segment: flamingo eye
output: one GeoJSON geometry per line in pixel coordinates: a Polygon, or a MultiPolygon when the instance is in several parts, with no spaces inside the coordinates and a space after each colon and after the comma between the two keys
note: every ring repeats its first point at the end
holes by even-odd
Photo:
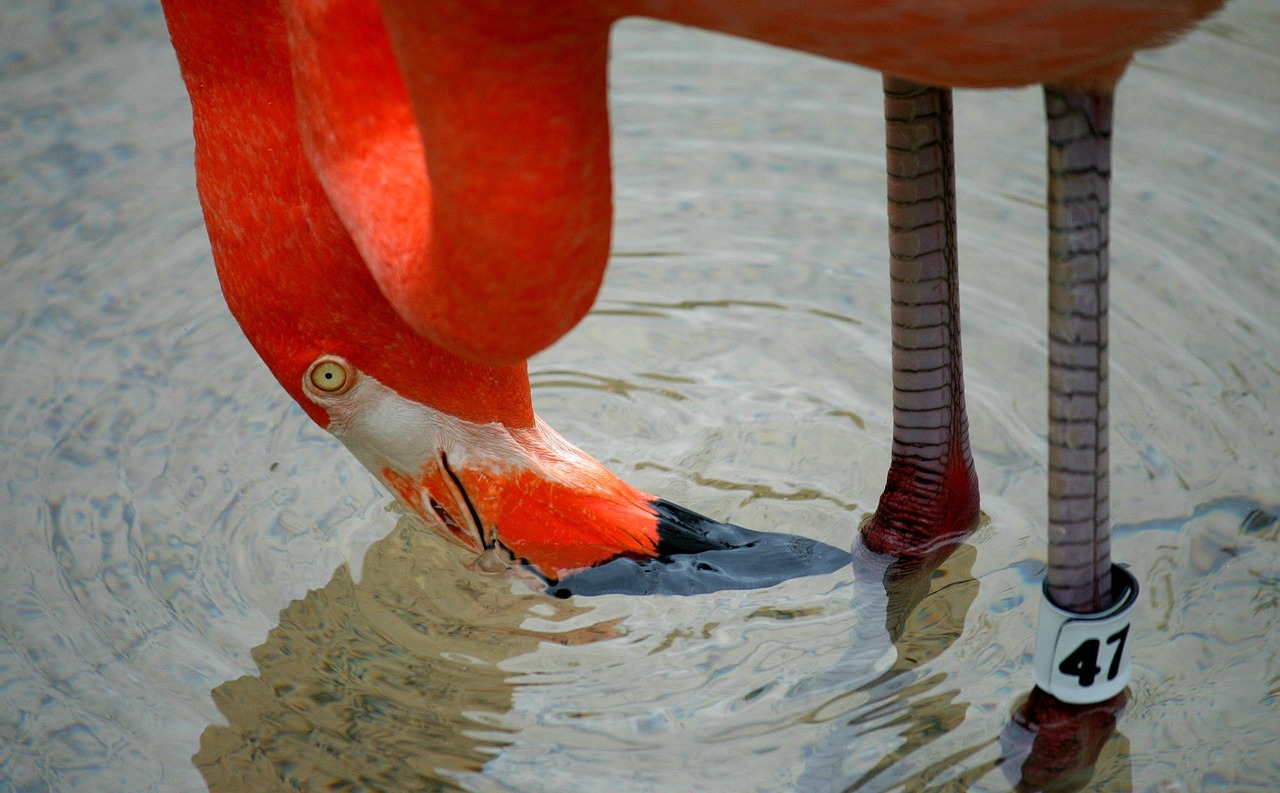
{"type": "Polygon", "coordinates": [[[343,359],[333,356],[324,356],[313,363],[307,374],[307,378],[311,386],[325,395],[338,395],[345,392],[354,381],[354,372],[348,363],[343,359]]]}

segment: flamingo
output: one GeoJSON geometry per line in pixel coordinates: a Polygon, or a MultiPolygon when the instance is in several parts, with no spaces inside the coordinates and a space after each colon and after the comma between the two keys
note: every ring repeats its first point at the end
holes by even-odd
{"type": "MultiPolygon", "coordinates": [[[[1061,607],[1089,612],[1109,603],[1106,347],[1107,218],[1112,92],[1135,50],[1167,43],[1217,8],[1222,0],[870,0],[724,1],[610,0],[437,0],[284,0],[278,2],[163,0],[165,14],[192,104],[199,194],[226,302],[263,361],[308,415],[331,432],[403,502],[478,552],[482,569],[522,563],[549,581],[609,563],[752,546],[760,537],[696,515],[629,486],[543,423],[533,412],[525,361],[569,331],[589,311],[607,263],[612,219],[606,71],[610,25],[625,16],[644,16],[722,32],[872,68],[885,74],[894,402],[893,451],[885,489],[859,540],[872,551],[910,557],[949,548],[971,531],[979,516],[978,483],[969,447],[961,363],[950,88],[1044,85],[1049,140],[1050,422],[1049,593],[1061,607]]],[[[815,545],[787,568],[798,574],[815,545]]]]}

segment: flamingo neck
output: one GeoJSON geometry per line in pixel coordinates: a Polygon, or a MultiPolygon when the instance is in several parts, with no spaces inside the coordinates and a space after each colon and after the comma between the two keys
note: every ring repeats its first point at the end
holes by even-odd
{"type": "Polygon", "coordinates": [[[330,416],[304,396],[300,383],[306,368],[322,354],[341,355],[403,397],[467,421],[528,428],[535,422],[524,362],[494,367],[461,359],[418,335],[402,320],[377,286],[307,159],[300,138],[284,21],[277,5],[252,2],[203,3],[196,0],[164,0],[166,17],[193,108],[198,188],[217,269],[227,303],[251,343],[280,382],[318,424],[328,427],[330,416]]]}

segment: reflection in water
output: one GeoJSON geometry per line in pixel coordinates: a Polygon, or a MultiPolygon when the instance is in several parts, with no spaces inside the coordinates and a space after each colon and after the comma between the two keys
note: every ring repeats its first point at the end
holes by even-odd
{"type": "Polygon", "coordinates": [[[1057,793],[1084,790],[1121,792],[1133,790],[1129,741],[1121,734],[1114,731],[1128,699],[1124,691],[1104,702],[1086,705],[1071,705],[1059,702],[1036,687],[1015,709],[1008,726],[1001,736],[1001,767],[1006,777],[1019,793],[1034,791],[1057,793]]]}
{"type": "MultiPolygon", "coordinates": [[[[723,608],[708,623],[706,601],[690,610],[698,628],[673,622],[654,633],[652,618],[683,598],[604,599],[640,619],[580,619],[591,610],[516,587],[507,579],[478,576],[466,567],[464,554],[407,517],[392,535],[370,547],[360,585],[341,567],[330,584],[288,607],[265,645],[252,652],[261,674],[224,684],[214,697],[229,726],[208,727],[195,760],[213,790],[241,791],[354,786],[407,791],[455,784],[475,788],[477,770],[525,789],[551,779],[558,789],[593,789],[580,778],[545,763],[549,751],[581,769],[625,753],[643,768],[645,757],[714,764],[673,744],[663,732],[688,719],[691,726],[710,718],[709,745],[745,746],[783,724],[796,732],[805,760],[796,777],[783,773],[784,789],[819,790],[1126,790],[1133,789],[1132,747],[1123,725],[1125,697],[1097,706],[1049,707],[1003,659],[1009,648],[997,637],[975,671],[953,657],[980,593],[976,546],[962,543],[948,558],[910,566],[857,549],[852,587],[843,590],[851,610],[834,621],[820,598],[801,598],[794,606],[723,608]],[[751,687],[764,667],[746,660],[779,640],[794,649],[788,687],[751,687]],[[711,668],[689,669],[688,653],[702,641],[724,653],[727,636],[742,637],[743,656],[726,655],[711,668]],[[805,660],[814,641],[832,646],[824,625],[845,625],[842,656],[824,670],[805,660]],[[769,732],[749,712],[754,700],[777,699],[769,732]],[[1009,677],[1005,690],[1024,694],[991,698],[975,680],[1009,677]],[[577,617],[573,631],[526,628],[530,616],[554,623],[577,617]],[[552,660],[522,661],[548,642],[562,647],[552,660]],[[738,670],[726,694],[718,668],[738,670]],[[672,673],[693,688],[666,691],[672,673]],[[703,697],[688,695],[705,685],[713,689],[703,697]],[[671,715],[644,726],[670,707],[671,715]]],[[[1225,587],[1222,574],[1254,576],[1253,601],[1235,604],[1275,622],[1274,573],[1228,564],[1237,557],[1280,564],[1280,523],[1275,506],[1232,497],[1204,506],[1191,518],[1117,527],[1117,534],[1191,556],[1179,569],[1225,587]],[[1190,542],[1164,543],[1161,534],[1187,535],[1190,542]]],[[[1244,781],[1269,773],[1264,734],[1237,772],[1244,781]]],[[[1169,705],[1153,698],[1137,672],[1129,711],[1169,705]]],[[[1038,580],[1037,563],[1017,562],[1001,571],[1038,580]]],[[[1182,688],[1221,701],[1223,694],[1184,679],[1182,688]]],[[[1148,637],[1145,658],[1159,657],[1148,637]]],[[[620,777],[604,768],[600,781],[620,777]]]]}
{"type": "Polygon", "coordinates": [[[535,650],[540,642],[571,644],[595,641],[611,634],[609,622],[560,634],[527,630],[520,625],[532,613],[561,620],[588,611],[538,594],[514,593],[507,578],[482,576],[461,563],[463,554],[417,520],[405,516],[390,536],[374,544],[365,556],[362,581],[355,583],[344,564],[326,586],[287,606],[265,643],[251,652],[260,674],[231,681],[214,690],[214,700],[229,725],[208,727],[194,760],[212,790],[254,793],[276,790],[425,790],[452,784],[459,772],[476,771],[511,738],[504,717],[511,708],[513,688],[501,666],[502,661],[535,650]]]}
{"type": "Polygon", "coordinates": [[[797,789],[814,790],[891,786],[909,778],[924,785],[958,765],[975,750],[966,746],[956,757],[938,758],[931,744],[963,723],[968,704],[946,674],[919,671],[942,654],[959,638],[979,586],[971,573],[977,550],[967,543],[945,548],[923,559],[901,560],[871,552],[858,543],[854,549],[855,582],[851,607],[860,615],[850,638],[848,653],[825,678],[837,681],[845,690],[821,705],[813,718],[832,727],[814,750],[797,789]],[[868,648],[892,646],[892,660],[887,666],[874,662],[868,648]]]}

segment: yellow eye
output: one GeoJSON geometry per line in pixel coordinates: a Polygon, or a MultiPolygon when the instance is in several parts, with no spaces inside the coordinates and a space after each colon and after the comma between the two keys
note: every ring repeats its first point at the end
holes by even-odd
{"type": "Polygon", "coordinates": [[[328,395],[335,395],[340,394],[350,387],[354,379],[354,373],[345,360],[332,356],[324,356],[313,364],[308,373],[309,382],[316,389],[328,395]]]}

